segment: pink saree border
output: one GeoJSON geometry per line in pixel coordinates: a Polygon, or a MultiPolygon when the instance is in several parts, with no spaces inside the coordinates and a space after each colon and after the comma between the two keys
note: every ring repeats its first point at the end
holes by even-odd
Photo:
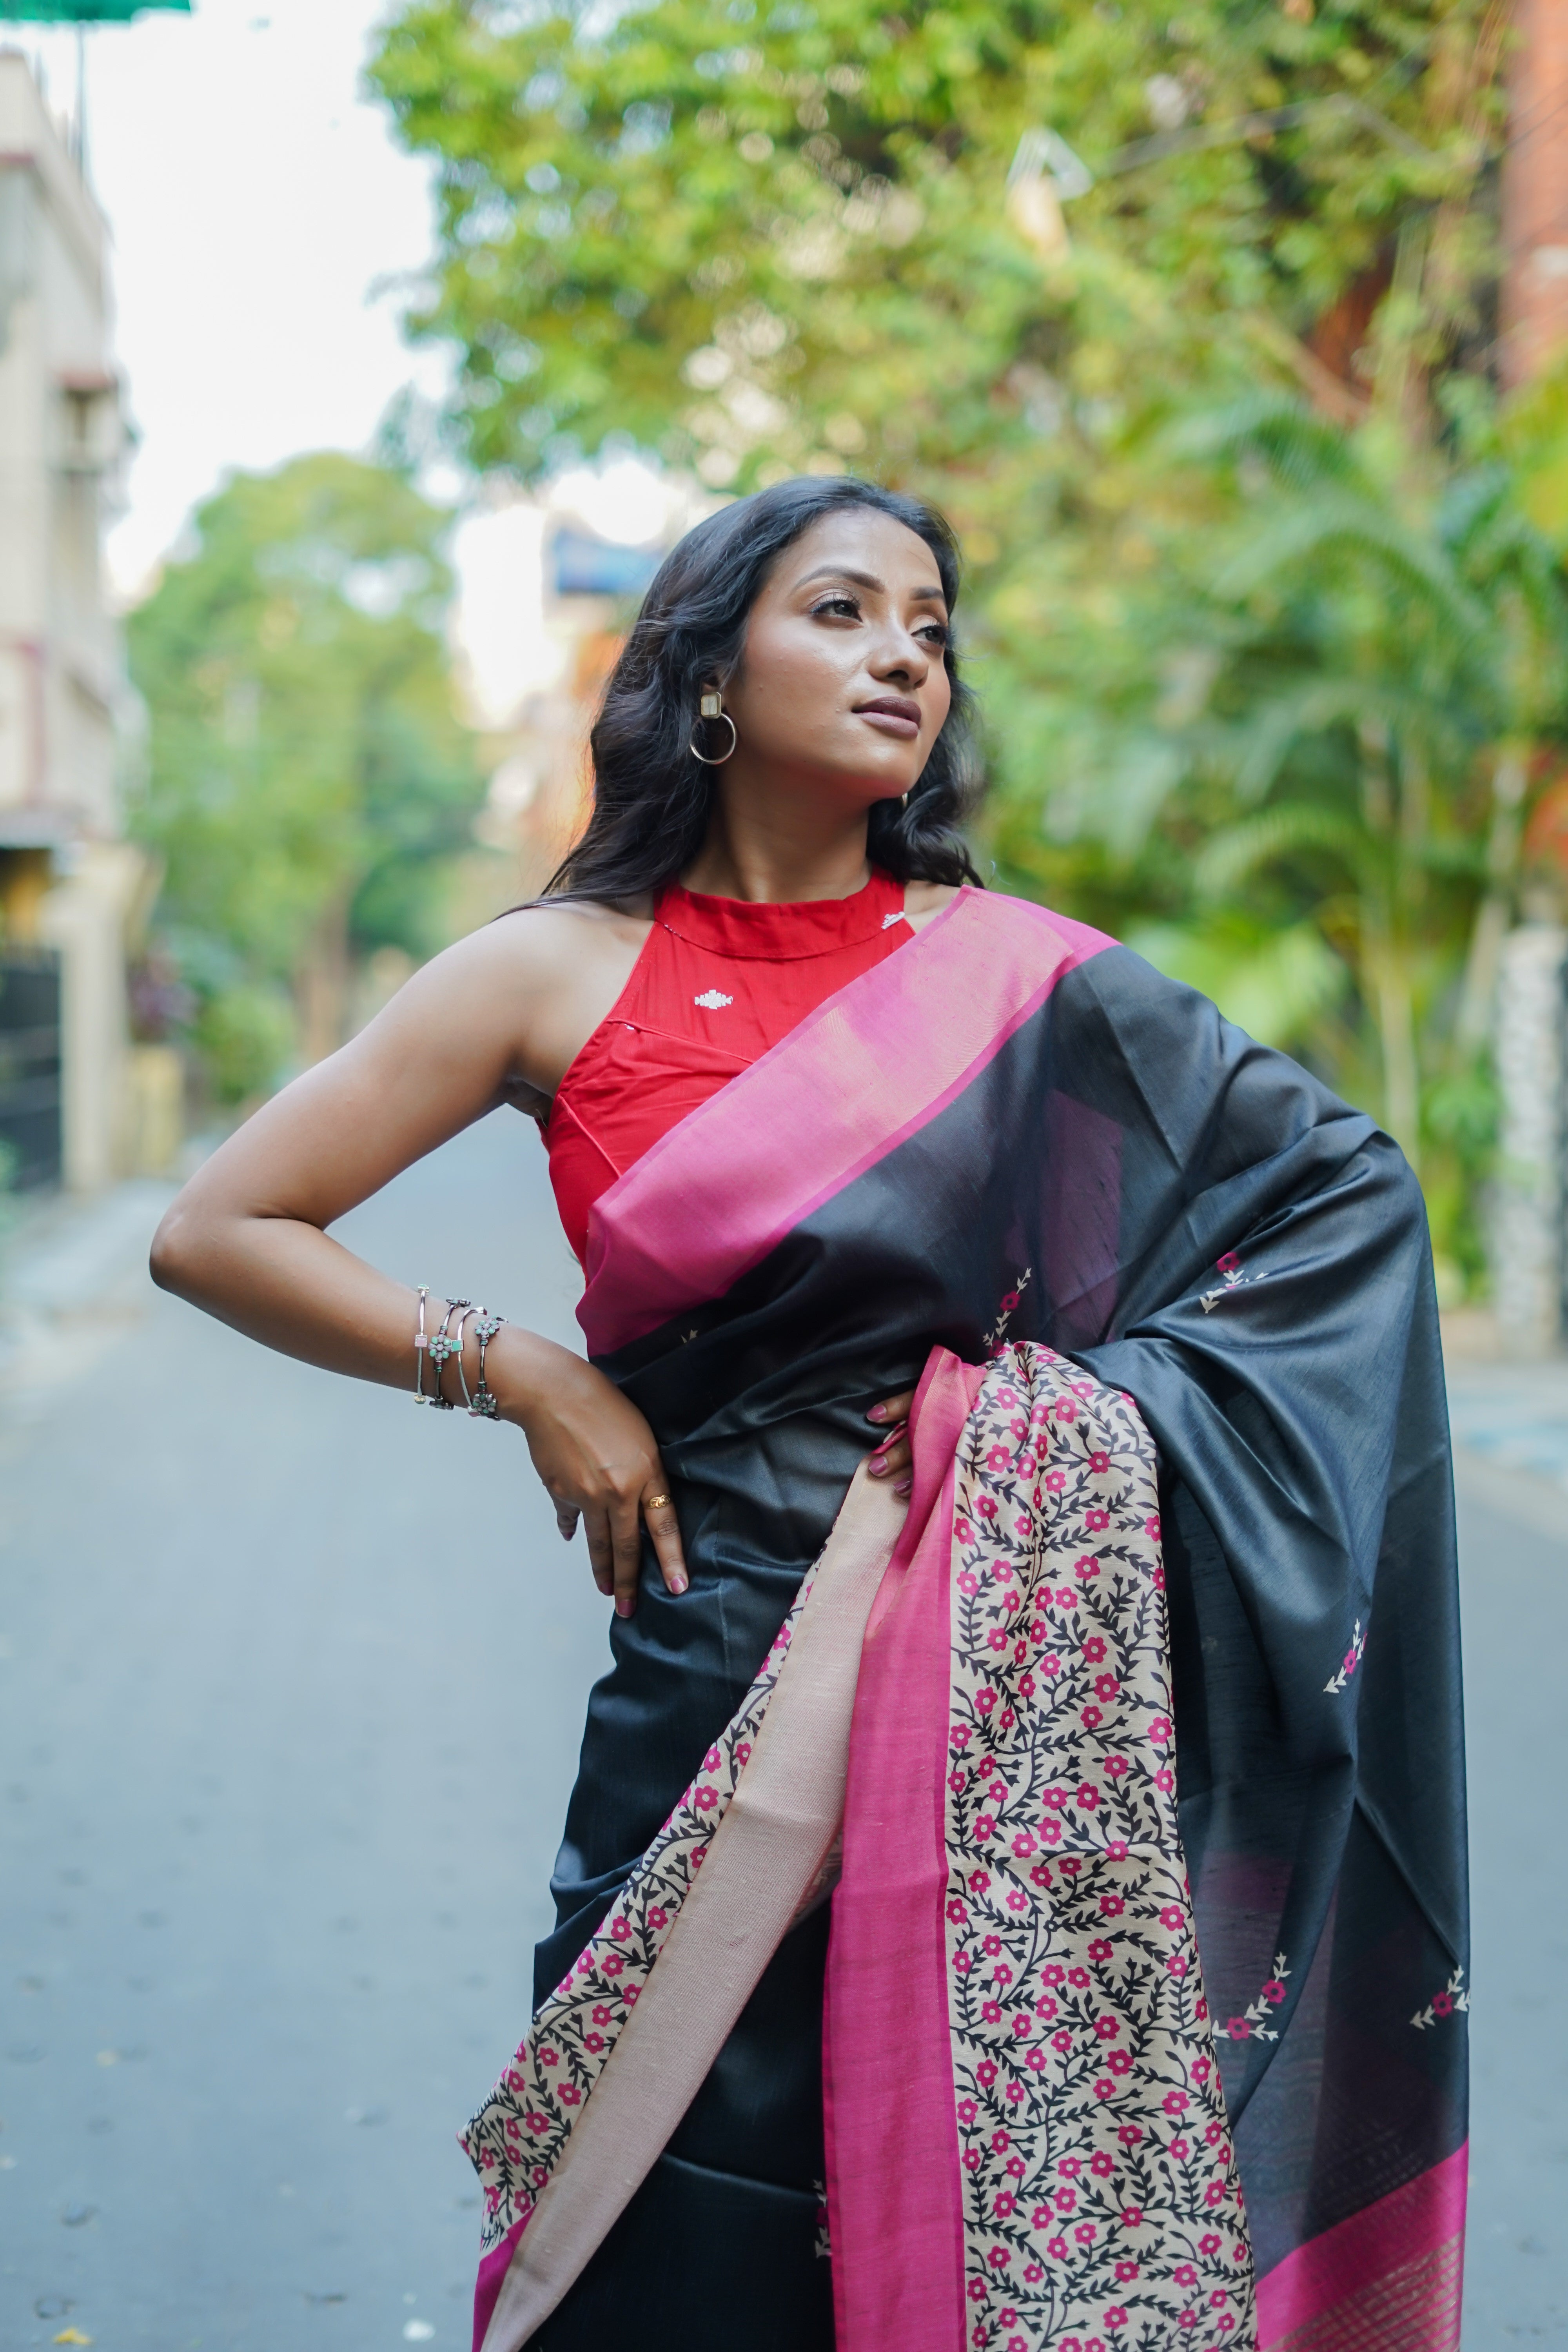
{"type": "Polygon", "coordinates": [[[472,2352],[480,2352],[504,2282],[517,2247],[531,2216],[525,2214],[514,2223],[502,2240],[480,2259],[476,2280],[472,2352]]]}
{"type": "Polygon", "coordinates": [[[931,1119],[957,1096],[1049,995],[1061,975],[1113,943],[1106,935],[1020,900],[965,887],[914,940],[841,989],[762,1058],[677,1125],[600,1197],[590,1215],[586,1287],[577,1316],[592,1354],[610,1353],[657,1328],[683,1307],[720,1297],[815,1210],[931,1119]]]}
{"type": "Polygon", "coordinates": [[[863,1653],[851,1735],[844,1828],[846,1876],[835,1895],[828,1963],[824,2057],[829,2219],[838,2352],[952,2352],[965,2337],[963,2230],[947,1995],[947,1950],[942,1912],[948,1874],[943,1835],[947,1697],[950,1665],[949,1582],[956,1447],[984,1374],[941,1349],[929,1360],[911,1416],[917,1469],[908,1520],[874,1603],[863,1653]],[[901,1953],[897,2015],[887,2014],[889,1947],[901,1953]]]}
{"type": "Polygon", "coordinates": [[[1468,2169],[1468,2141],[1448,2158],[1295,2250],[1258,2282],[1259,2352],[1275,2346],[1394,2272],[1418,2262],[1464,2232],[1468,2169]]]}

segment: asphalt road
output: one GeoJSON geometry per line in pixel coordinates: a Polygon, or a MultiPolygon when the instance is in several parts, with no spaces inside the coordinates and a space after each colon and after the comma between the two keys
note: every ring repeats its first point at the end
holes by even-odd
{"type": "MultiPolygon", "coordinates": [[[[471,2173],[453,2138],[526,2021],[531,1958],[590,1682],[605,1663],[604,1616],[580,1547],[563,1548],[517,1437],[281,1362],[152,1291],[133,1262],[159,1202],[148,1187],[15,1257],[0,1452],[0,2352],[63,2341],[174,2352],[376,2352],[405,2341],[465,2347],[479,2216],[471,2173]]],[[[1568,2040],[1560,2022],[1568,1960],[1558,1684],[1568,1648],[1568,1503],[1542,1475],[1499,1462],[1467,1459],[1465,1533],[1477,1898],[1475,2158],[1466,2347],[1568,2342],[1568,2040]]],[[[569,1339],[576,1272],[558,1233],[532,1129],[503,1113],[408,1175],[343,1229],[357,1248],[405,1279],[461,1288],[569,1339]]],[[[1478,1429],[1496,1405],[1484,1376],[1471,1375],[1478,1429]]]]}
{"type": "MultiPolygon", "coordinates": [[[[77,1381],[23,1394],[1,1429],[0,1673],[0,2347],[45,2345],[72,2327],[102,2348],[367,2352],[407,2340],[467,2345],[479,2216],[472,2170],[453,2139],[527,2022],[531,1940],[549,1920],[546,1887],[591,1681],[605,1664],[604,1618],[580,1546],[563,1548],[518,1436],[278,1360],[144,1286],[139,1321],[117,1292],[110,1344],[77,1381]]],[[[362,1252],[405,1279],[464,1290],[569,1338],[575,1269],[555,1225],[533,1129],[505,1113],[412,1172],[341,1230],[362,1252]]]]}

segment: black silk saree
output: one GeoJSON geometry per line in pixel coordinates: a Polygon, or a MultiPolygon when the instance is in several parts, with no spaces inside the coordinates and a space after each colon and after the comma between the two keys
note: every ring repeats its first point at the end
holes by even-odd
{"type": "Polygon", "coordinates": [[[1403,1156],[1374,1124],[1103,936],[1016,900],[966,889],[910,945],[850,984],[629,1169],[595,1209],[582,1319],[593,1358],[648,1416],[679,1508],[691,1590],[668,1597],[648,1554],[635,1617],[612,1627],[613,1670],[595,1690],[554,1886],[559,1926],[539,1952],[535,2026],[465,2137],[487,2192],[475,2344],[807,2352],[1161,2352],[1167,2345],[1421,2352],[1458,2345],[1466,2119],[1466,1905],[1458,1639],[1446,1415],[1424,1205],[1403,1156]],[[859,1479],[870,1403],[918,1381],[915,1492],[901,1532],[859,1479]],[[551,2208],[552,2284],[511,2305],[551,2208]]]}

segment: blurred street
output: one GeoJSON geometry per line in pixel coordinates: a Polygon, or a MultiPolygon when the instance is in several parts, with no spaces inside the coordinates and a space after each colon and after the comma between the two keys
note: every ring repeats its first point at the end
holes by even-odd
{"type": "MultiPolygon", "coordinates": [[[[470,2170],[452,2137],[526,2021],[530,1958],[605,1620],[580,1549],[563,1549],[519,1440],[280,1361],[151,1290],[139,1262],[167,1188],[143,1183],[23,1235],[11,1253],[0,1341],[0,2347],[155,2345],[161,2352],[466,2346],[478,2217],[470,2170]]],[[[1476,2100],[1467,2347],[1568,2342],[1568,2063],[1556,2013],[1568,1950],[1555,1734],[1568,1618],[1568,1386],[1555,1374],[1469,1366],[1454,1380],[1461,1456],[1476,1895],[1476,2100]]],[[[525,1122],[503,1112],[424,1164],[344,1226],[345,1239],[403,1278],[458,1286],[570,1339],[576,1273],[556,1227],[541,1150],[525,1122]]]]}
{"type": "MultiPolygon", "coordinates": [[[[527,2021],[531,1960],[590,1681],[602,1669],[604,1614],[581,1553],[563,1548],[519,1438],[282,1361],[153,1291],[138,1264],[166,1192],[142,1187],[16,1268],[30,1349],[0,1404],[0,2347],[91,2339],[100,2350],[467,2345],[479,2216],[472,2171],[453,2138],[527,2021]]],[[[411,1174],[342,1230],[367,1255],[410,1279],[468,1289],[569,1339],[576,1284],[531,1127],[505,1112],[411,1174]]]]}

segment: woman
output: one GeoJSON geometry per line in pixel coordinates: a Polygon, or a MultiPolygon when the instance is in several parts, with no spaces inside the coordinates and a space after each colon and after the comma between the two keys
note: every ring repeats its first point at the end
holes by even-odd
{"type": "Polygon", "coordinates": [[[1456,2345],[1463,2135],[1464,1887],[1451,1519],[1435,1315],[1419,1194],[1386,1137],[1099,933],[981,889],[957,829],[971,786],[951,625],[958,562],[946,526],[913,501],[840,479],[794,482],[729,507],[682,541],[651,586],[594,728],[594,814],[546,897],[437,957],[353,1044],[284,1091],[203,1167],[154,1244],[157,1280],[287,1353],[512,1422],[614,1612],[612,1671],[593,1693],[528,2037],[467,2136],[488,2194],[475,2344],[584,2352],[631,2330],[647,2349],[1122,2347],[1456,2345]],[[413,1160],[503,1100],[541,1118],[564,1224],[584,1265],[589,1362],[459,1302],[430,1303],[342,1251],[324,1229],[413,1160]]]}

